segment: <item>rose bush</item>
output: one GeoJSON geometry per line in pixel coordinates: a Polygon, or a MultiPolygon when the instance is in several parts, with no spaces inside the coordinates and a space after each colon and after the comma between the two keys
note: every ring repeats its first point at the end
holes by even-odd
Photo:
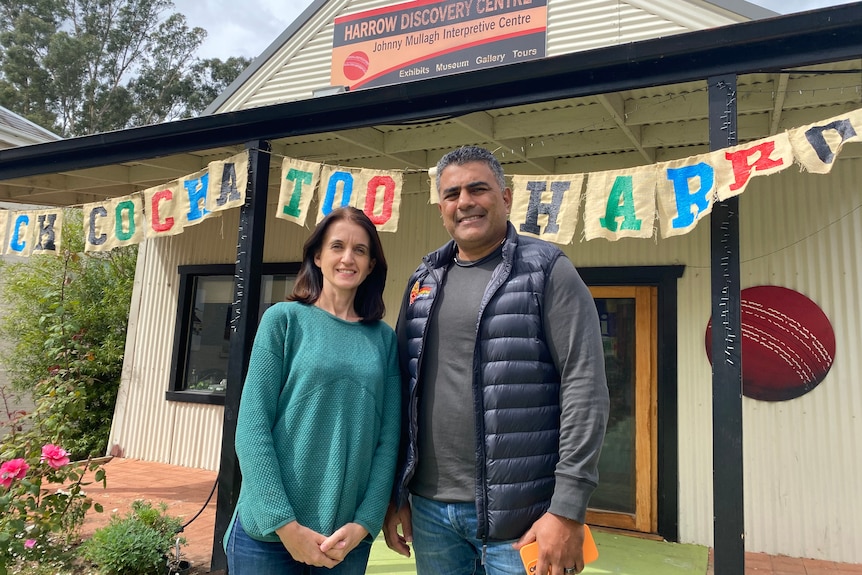
{"type": "Polygon", "coordinates": [[[44,564],[56,561],[67,549],[77,535],[86,513],[91,508],[101,513],[101,506],[93,503],[84,490],[86,472],[93,472],[95,481],[105,483],[105,473],[101,465],[90,461],[72,463],[66,450],[49,442],[41,447],[41,453],[36,449],[25,449],[24,456],[10,459],[0,464],[0,575],[6,575],[12,565],[29,562],[44,564]]]}

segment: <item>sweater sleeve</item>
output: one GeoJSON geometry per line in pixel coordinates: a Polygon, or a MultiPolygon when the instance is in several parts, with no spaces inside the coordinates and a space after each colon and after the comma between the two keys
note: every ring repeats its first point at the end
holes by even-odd
{"type": "Polygon", "coordinates": [[[354,521],[364,527],[373,539],[380,532],[392,489],[400,439],[401,416],[400,401],[401,376],[398,363],[397,344],[394,332],[387,328],[389,339],[387,354],[387,361],[380,436],[371,464],[370,481],[363,500],[356,511],[354,521]]]}
{"type": "Polygon", "coordinates": [[[285,343],[288,328],[286,315],[277,312],[279,306],[275,306],[264,312],[255,339],[238,412],[235,447],[245,489],[249,496],[244,498],[241,516],[244,525],[264,536],[272,535],[278,528],[294,520],[295,514],[284,488],[272,433],[286,372],[285,343]]]}
{"type": "Polygon", "coordinates": [[[609,410],[609,401],[600,328],[596,306],[588,288],[568,258],[560,257],[555,263],[548,282],[543,313],[547,336],[552,354],[561,376],[561,416],[560,459],[555,472],[556,484],[549,511],[580,522],[584,522],[589,499],[598,483],[598,466],[609,410]]]}

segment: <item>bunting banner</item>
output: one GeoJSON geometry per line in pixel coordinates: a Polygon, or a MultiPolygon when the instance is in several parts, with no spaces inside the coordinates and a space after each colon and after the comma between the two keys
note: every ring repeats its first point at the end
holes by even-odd
{"type": "Polygon", "coordinates": [[[179,181],[175,181],[168,184],[157,186],[147,189],[142,192],[147,225],[145,235],[147,239],[177,235],[183,231],[184,223],[178,197],[182,187],[179,181]]]}
{"type": "Polygon", "coordinates": [[[102,251],[109,251],[116,248],[141,243],[145,238],[145,217],[143,209],[143,194],[137,194],[100,202],[85,204],[83,208],[85,239],[85,251],[97,252],[102,251]]]}
{"type": "Polygon", "coordinates": [[[242,206],[246,200],[249,173],[248,160],[248,152],[243,152],[225,160],[208,163],[208,186],[205,205],[207,212],[216,212],[242,206]]]}
{"type": "Polygon", "coordinates": [[[363,210],[379,231],[392,233],[397,232],[400,213],[401,194],[403,186],[403,173],[363,169],[360,174],[358,189],[362,192],[362,197],[359,197],[356,207],[363,210]]]}
{"type": "Polygon", "coordinates": [[[403,184],[403,175],[399,172],[354,168],[323,166],[321,172],[318,199],[319,207],[316,222],[318,223],[336,207],[352,206],[364,211],[380,231],[397,232],[397,221],[400,209],[401,191],[403,184]]]}
{"type": "Polygon", "coordinates": [[[657,177],[655,194],[657,201],[662,237],[666,238],[689,233],[701,219],[710,214],[717,196],[715,182],[715,169],[709,162],[718,158],[716,152],[663,163],[658,166],[658,172],[665,178],[657,177]]]}
{"type": "MultiPolygon", "coordinates": [[[[562,245],[572,243],[583,199],[584,239],[652,238],[657,226],[663,239],[686,234],[711,212],[715,203],[743,194],[753,177],[772,175],[796,163],[804,171],[827,175],[845,144],[862,141],[862,108],[831,118],[748,143],[695,156],[641,167],[590,173],[542,176],[512,175],[512,222],[520,232],[562,245]]],[[[106,251],[150,239],[176,235],[221,211],[245,204],[249,177],[248,151],[208,164],[207,168],[173,181],[126,196],[83,205],[85,251],[106,251]]],[[[405,171],[333,166],[284,157],[276,217],[305,226],[312,199],[318,197],[316,222],[320,221],[337,206],[354,206],[364,211],[381,232],[397,232],[405,171]]],[[[57,208],[23,211],[0,210],[0,254],[24,256],[61,251],[64,212],[57,208]]],[[[427,171],[431,181],[429,203],[438,203],[434,168],[427,171]]]]}
{"type": "Polygon", "coordinates": [[[784,169],[793,164],[793,154],[788,134],[784,133],[770,139],[758,141],[752,144],[741,145],[711,153],[711,165],[721,165],[722,159],[729,163],[729,170],[725,168],[717,172],[716,191],[717,197],[721,202],[742,193],[753,175],[770,175],[784,169]]]}
{"type": "Polygon", "coordinates": [[[793,129],[788,132],[795,159],[803,169],[809,172],[819,174],[826,174],[830,172],[836,158],[845,143],[852,142],[858,142],[862,137],[862,109],[858,109],[851,112],[824,121],[793,129]]]}
{"type": "Polygon", "coordinates": [[[0,231],[5,239],[0,254],[13,255],[28,257],[35,254],[51,254],[56,255],[61,251],[64,216],[61,208],[34,210],[11,212],[0,210],[0,221],[0,231]]]}
{"type": "Polygon", "coordinates": [[[518,175],[512,177],[512,207],[510,219],[514,222],[520,222],[518,232],[561,244],[570,244],[574,235],[581,201],[581,190],[584,179],[584,174],[533,177],[518,175]]]}
{"type": "Polygon", "coordinates": [[[657,165],[620,170],[590,173],[587,182],[584,214],[585,240],[601,238],[614,240],[625,237],[642,238],[649,238],[653,236],[656,213],[655,194],[657,165]]]}
{"type": "Polygon", "coordinates": [[[170,205],[172,210],[171,216],[183,222],[180,231],[197,224],[201,223],[210,212],[206,208],[210,191],[209,180],[209,169],[205,169],[179,179],[179,193],[175,196],[176,202],[170,205]]]}
{"type": "Polygon", "coordinates": [[[318,186],[321,165],[313,162],[303,161],[285,157],[282,162],[280,190],[276,217],[290,221],[299,225],[304,225],[314,191],[318,186]]]}
{"type": "Polygon", "coordinates": [[[354,194],[354,185],[361,172],[361,168],[344,168],[332,166],[322,166],[321,171],[320,184],[318,188],[318,209],[315,224],[319,222],[334,209],[338,207],[356,206],[354,194]]]}

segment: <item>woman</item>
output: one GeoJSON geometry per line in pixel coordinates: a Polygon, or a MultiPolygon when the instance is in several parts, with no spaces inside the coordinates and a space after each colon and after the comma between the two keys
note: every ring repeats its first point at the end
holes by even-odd
{"type": "Polygon", "coordinates": [[[349,207],[335,209],[319,223],[303,248],[303,262],[291,297],[265,311],[256,335],[238,414],[235,446],[242,475],[242,485],[232,524],[225,538],[230,575],[258,575],[332,573],[347,575],[364,573],[372,541],[381,528],[391,489],[400,433],[400,387],[395,334],[381,319],[385,310],[382,294],[388,269],[375,226],[362,211],[349,207]]]}

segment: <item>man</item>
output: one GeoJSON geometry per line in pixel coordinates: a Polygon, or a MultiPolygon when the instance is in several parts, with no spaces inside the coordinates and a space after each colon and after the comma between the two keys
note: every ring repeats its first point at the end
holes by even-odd
{"type": "Polygon", "coordinates": [[[535,540],[539,546],[538,574],[570,575],[583,570],[583,524],[589,499],[598,482],[597,466],[607,419],[609,404],[597,310],[590,294],[574,267],[555,245],[518,235],[508,220],[512,197],[500,165],[491,152],[479,147],[463,147],[444,156],[437,165],[436,178],[441,219],[452,240],[427,256],[409,280],[397,326],[402,368],[406,382],[402,447],[393,499],[383,527],[388,547],[408,557],[413,543],[418,575],[524,574],[518,549],[535,540]]]}

